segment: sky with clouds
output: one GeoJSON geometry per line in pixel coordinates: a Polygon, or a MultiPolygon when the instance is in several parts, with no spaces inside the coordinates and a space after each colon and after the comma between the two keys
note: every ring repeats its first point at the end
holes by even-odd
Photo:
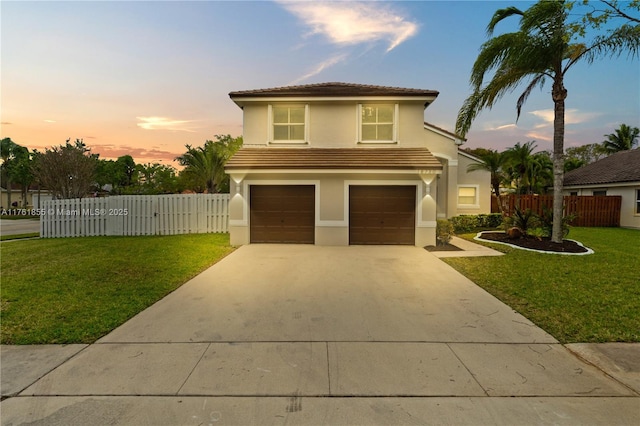
{"type": "MultiPolygon", "coordinates": [[[[232,91],[335,81],[437,90],[441,95],[425,111],[425,121],[452,131],[460,105],[469,94],[469,73],[482,43],[486,40],[486,26],[495,10],[515,4],[524,10],[531,2],[455,1],[359,2],[213,1],[1,2],[1,137],[11,137],[16,143],[35,149],[61,144],[66,140],[80,138],[104,159],[129,154],[139,163],[158,162],[176,165],[172,160],[183,152],[186,144],[198,146],[218,134],[242,135],[242,112],[227,96],[232,91]]],[[[567,76],[566,147],[599,142],[622,123],[640,126],[640,61],[623,56],[575,66],[567,76]]],[[[553,109],[549,84],[532,94],[516,124],[516,92],[476,118],[465,146],[501,149],[534,139],[539,149],[551,149],[553,109]]],[[[515,30],[518,19],[502,22],[495,32],[515,30]]]]}

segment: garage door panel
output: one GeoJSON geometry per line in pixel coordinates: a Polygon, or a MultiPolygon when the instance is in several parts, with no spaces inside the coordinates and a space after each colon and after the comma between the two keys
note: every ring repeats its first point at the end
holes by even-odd
{"type": "Polygon", "coordinates": [[[349,234],[350,244],[402,244],[413,245],[415,241],[415,220],[416,186],[351,186],[349,193],[349,234]]]}
{"type": "Polygon", "coordinates": [[[311,185],[252,185],[250,189],[250,243],[314,243],[315,225],[315,187],[311,185]]]}

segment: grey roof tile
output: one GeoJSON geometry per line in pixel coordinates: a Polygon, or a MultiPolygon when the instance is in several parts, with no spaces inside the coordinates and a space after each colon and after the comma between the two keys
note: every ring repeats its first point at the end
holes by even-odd
{"type": "Polygon", "coordinates": [[[230,98],[251,97],[324,97],[328,96],[333,97],[368,96],[413,96],[417,97],[436,96],[440,93],[434,90],[429,90],[382,86],[358,84],[338,82],[323,83],[281,87],[229,92],[230,98]]]}
{"type": "Polygon", "coordinates": [[[616,153],[590,164],[566,173],[564,177],[564,186],[578,186],[615,183],[632,182],[640,182],[640,148],[632,150],[623,151],[616,153]]]}

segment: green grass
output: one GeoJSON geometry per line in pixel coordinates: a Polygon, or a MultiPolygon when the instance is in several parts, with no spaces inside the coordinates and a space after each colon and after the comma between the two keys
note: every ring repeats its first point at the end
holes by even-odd
{"type": "Polygon", "coordinates": [[[640,231],[620,228],[572,228],[569,238],[577,240],[596,251],[593,255],[579,256],[553,255],[530,252],[495,244],[485,244],[507,254],[499,257],[457,258],[442,259],[460,272],[551,334],[562,343],[579,342],[640,342],[640,279],[637,271],[640,260],[640,231]]]}
{"type": "Polygon", "coordinates": [[[0,244],[0,266],[2,273],[0,293],[1,344],[91,343],[166,295],[232,251],[228,234],[191,234],[171,236],[103,237],[26,240],[0,244]]]}
{"type": "Polygon", "coordinates": [[[36,233],[29,233],[10,235],[0,235],[0,241],[4,241],[21,239],[39,237],[39,232],[34,232],[36,233]]]}

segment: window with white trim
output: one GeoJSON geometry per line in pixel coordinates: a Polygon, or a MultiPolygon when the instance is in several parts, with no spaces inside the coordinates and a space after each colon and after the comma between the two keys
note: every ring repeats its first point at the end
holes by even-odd
{"type": "Polygon", "coordinates": [[[270,138],[270,142],[277,143],[307,143],[308,105],[269,105],[270,138]]]}
{"type": "Polygon", "coordinates": [[[635,213],[636,215],[640,215],[640,189],[636,189],[636,204],[635,213]]]}
{"type": "Polygon", "coordinates": [[[397,141],[397,126],[398,104],[359,104],[359,142],[365,142],[378,143],[383,142],[388,143],[397,141]]]}
{"type": "Polygon", "coordinates": [[[458,207],[467,208],[479,208],[479,189],[477,185],[470,185],[466,186],[460,185],[458,187],[457,201],[458,207]]]}

